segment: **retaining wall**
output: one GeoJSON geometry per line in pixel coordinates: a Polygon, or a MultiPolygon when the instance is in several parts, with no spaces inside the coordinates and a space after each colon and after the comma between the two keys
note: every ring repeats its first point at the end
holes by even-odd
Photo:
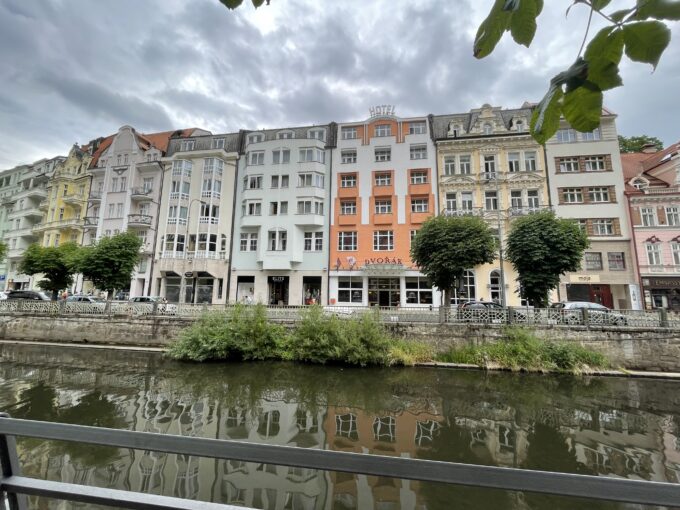
{"type": "MultiPolygon", "coordinates": [[[[181,330],[194,322],[189,318],[143,317],[139,318],[82,316],[57,317],[15,313],[0,315],[0,339],[74,343],[87,343],[163,347],[176,338],[181,330]]],[[[531,328],[539,338],[555,341],[577,342],[607,356],[614,366],[631,369],[680,372],[680,331],[676,329],[616,327],[601,328],[574,326],[536,326],[531,328]]],[[[453,346],[496,342],[503,338],[503,327],[495,325],[434,324],[388,323],[387,327],[395,337],[431,344],[439,353],[453,346]]]]}

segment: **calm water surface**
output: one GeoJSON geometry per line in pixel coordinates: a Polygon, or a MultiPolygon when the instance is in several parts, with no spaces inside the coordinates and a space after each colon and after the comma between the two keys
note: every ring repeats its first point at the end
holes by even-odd
{"type": "MultiPolygon", "coordinates": [[[[680,483],[680,382],[609,378],[563,377],[433,369],[349,369],[273,363],[195,365],[172,362],[156,354],[74,348],[0,345],[0,408],[16,417],[190,436],[245,440],[254,442],[500,466],[537,469],[680,483]]],[[[414,509],[632,509],[638,506],[433,484],[394,479],[131,450],[85,446],[31,439],[19,441],[24,474],[55,480],[278,510],[287,509],[414,509]]],[[[80,505],[33,498],[31,508],[84,508],[80,505]]]]}

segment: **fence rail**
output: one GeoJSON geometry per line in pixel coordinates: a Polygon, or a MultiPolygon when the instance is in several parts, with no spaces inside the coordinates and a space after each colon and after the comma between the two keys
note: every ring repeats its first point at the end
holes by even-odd
{"type": "MultiPolygon", "coordinates": [[[[357,317],[365,313],[376,313],[384,323],[441,323],[479,325],[504,325],[513,324],[522,325],[603,327],[666,328],[680,329],[680,314],[663,310],[614,310],[606,312],[596,310],[516,307],[512,308],[474,309],[466,308],[408,307],[323,306],[324,313],[341,318],[357,317]]],[[[228,313],[234,310],[235,305],[211,304],[163,303],[156,302],[134,303],[114,301],[110,302],[82,302],[11,300],[2,300],[0,304],[0,314],[9,312],[61,316],[75,315],[104,316],[195,318],[208,311],[222,311],[228,313]]],[[[268,319],[275,321],[297,321],[307,306],[271,306],[267,308],[268,319]]]]}
{"type": "Polygon", "coordinates": [[[284,446],[251,443],[235,441],[181,436],[16,419],[2,413],[0,417],[0,459],[2,463],[2,478],[0,482],[0,508],[5,508],[2,503],[6,499],[10,510],[27,510],[25,495],[56,497],[68,500],[130,508],[160,509],[181,508],[189,509],[208,508],[231,510],[235,507],[146,494],[63,483],[22,477],[16,450],[15,436],[68,441],[95,445],[207,457],[377,476],[517,491],[522,491],[642,504],[674,506],[680,499],[680,484],[611,478],[593,476],[445,462],[284,446]]]}

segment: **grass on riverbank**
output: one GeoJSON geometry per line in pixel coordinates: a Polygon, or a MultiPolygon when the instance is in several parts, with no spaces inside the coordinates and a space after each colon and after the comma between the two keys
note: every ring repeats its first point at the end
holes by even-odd
{"type": "Polygon", "coordinates": [[[280,360],[299,361],[322,364],[335,363],[364,366],[369,365],[412,365],[418,362],[431,361],[434,355],[432,349],[426,345],[395,340],[389,334],[377,316],[369,312],[358,317],[342,318],[326,313],[321,306],[312,306],[304,310],[301,318],[291,331],[280,325],[268,321],[266,308],[262,305],[246,306],[238,305],[230,312],[210,312],[203,315],[192,325],[183,331],[179,339],[170,346],[167,354],[173,359],[194,361],[247,360],[280,360]]]}
{"type": "Polygon", "coordinates": [[[437,361],[470,364],[486,368],[501,368],[515,370],[542,371],[559,371],[577,373],[594,369],[601,369],[610,367],[608,361],[604,355],[597,353],[579,345],[561,342],[547,342],[536,337],[530,332],[521,328],[506,328],[505,337],[502,341],[490,344],[457,348],[436,356],[437,361]]]}

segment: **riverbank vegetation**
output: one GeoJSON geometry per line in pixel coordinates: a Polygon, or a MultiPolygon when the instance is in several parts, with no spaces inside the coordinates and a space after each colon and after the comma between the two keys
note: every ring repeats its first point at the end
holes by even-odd
{"type": "Polygon", "coordinates": [[[340,364],[360,366],[406,366],[435,361],[478,365],[484,368],[502,368],[511,370],[581,372],[608,367],[607,359],[602,355],[576,344],[542,341],[523,328],[506,328],[504,339],[495,343],[455,348],[438,355],[430,345],[393,338],[376,315],[368,312],[357,317],[340,317],[326,311],[320,306],[312,306],[304,310],[300,320],[291,328],[268,321],[266,308],[262,305],[238,305],[230,311],[210,312],[203,315],[192,325],[186,329],[168,351],[169,357],[179,360],[200,361],[281,360],[320,364],[340,364]]]}
{"type": "Polygon", "coordinates": [[[437,355],[437,360],[443,362],[471,364],[486,368],[501,368],[515,370],[540,371],[554,371],[580,373],[592,369],[608,368],[609,364],[605,356],[590,350],[580,345],[561,342],[547,342],[536,337],[529,331],[519,328],[506,328],[505,333],[505,338],[499,342],[452,349],[445,353],[437,355]]]}

